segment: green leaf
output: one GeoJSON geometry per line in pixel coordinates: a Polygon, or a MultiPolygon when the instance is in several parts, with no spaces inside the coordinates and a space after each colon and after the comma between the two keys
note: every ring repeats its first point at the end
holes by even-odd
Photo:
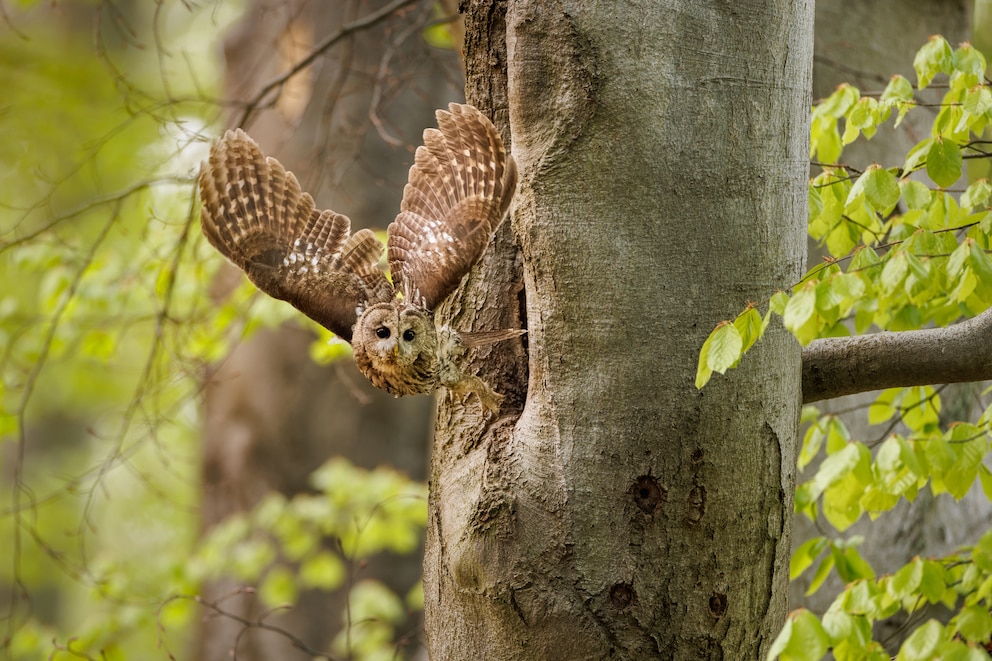
{"type": "Polygon", "coordinates": [[[455,43],[452,34],[451,26],[446,22],[432,24],[422,31],[422,35],[426,43],[435,48],[450,50],[455,50],[455,43]]]}
{"type": "Polygon", "coordinates": [[[857,202],[860,197],[864,196],[869,177],[869,171],[867,170],[856,179],[848,192],[845,202],[845,208],[852,209],[852,205],[857,202]]]}
{"type": "Polygon", "coordinates": [[[851,615],[838,608],[832,607],[821,617],[822,625],[830,640],[836,643],[851,636],[854,632],[854,616],[851,615]]]}
{"type": "Polygon", "coordinates": [[[697,389],[702,388],[709,379],[714,371],[722,374],[740,358],[743,342],[740,333],[735,325],[730,322],[722,322],[711,333],[704,343],[700,351],[699,364],[697,368],[696,385],[697,389]]]}
{"type": "Polygon", "coordinates": [[[881,260],[876,252],[868,245],[864,245],[857,249],[851,261],[848,269],[848,273],[856,274],[857,272],[867,270],[881,263],[881,260]]]}
{"type": "Polygon", "coordinates": [[[313,361],[319,365],[327,365],[337,360],[350,358],[352,355],[351,345],[347,342],[330,333],[322,328],[318,336],[310,345],[310,356],[313,361]]]}
{"type": "MultiPolygon", "coordinates": [[[[834,226],[827,238],[827,246],[832,256],[839,257],[847,255],[860,243],[863,227],[871,225],[872,221],[866,218],[854,218],[850,220],[846,218],[834,226]]],[[[867,216],[862,206],[851,211],[851,216],[867,216]]]]}
{"type": "Polygon", "coordinates": [[[874,98],[866,97],[858,100],[849,111],[846,116],[845,129],[842,139],[843,144],[849,144],[855,140],[860,132],[864,132],[867,138],[871,138],[875,132],[875,123],[878,116],[878,103],[874,98]]]}
{"type": "Polygon", "coordinates": [[[313,587],[328,591],[335,589],[343,584],[346,574],[344,565],[339,557],[328,551],[323,551],[301,563],[299,576],[302,587],[313,587]]]}
{"type": "Polygon", "coordinates": [[[899,111],[893,128],[898,128],[910,110],[917,106],[912,102],[899,103],[899,111]]]}
{"type": "Polygon", "coordinates": [[[938,621],[931,619],[919,627],[905,640],[900,649],[896,661],[929,661],[935,657],[940,646],[945,641],[944,628],[938,621]]]}
{"type": "Polygon", "coordinates": [[[992,92],[989,88],[982,85],[976,85],[967,91],[963,105],[964,110],[971,115],[976,116],[985,114],[992,106],[992,92]]]}
{"type": "Polygon", "coordinates": [[[961,150],[958,144],[952,140],[937,136],[934,140],[933,144],[926,157],[926,169],[929,177],[942,188],[949,188],[961,177],[963,160],[961,150]]]}
{"type": "Polygon", "coordinates": [[[847,546],[846,548],[834,550],[835,560],[838,575],[846,582],[849,582],[863,578],[870,579],[875,579],[875,572],[868,563],[860,554],[854,546],[847,546]]]}
{"type": "Polygon", "coordinates": [[[408,611],[423,611],[425,603],[423,584],[423,580],[421,579],[409,590],[404,601],[408,611]]]}
{"type": "Polygon", "coordinates": [[[802,574],[805,570],[811,566],[820,555],[827,547],[829,543],[825,537],[819,536],[806,541],[802,544],[793,552],[790,564],[790,580],[793,580],[802,574]]]}
{"type": "Polygon", "coordinates": [[[978,643],[987,642],[992,634],[992,618],[987,607],[972,605],[962,609],[958,615],[953,618],[949,624],[952,631],[956,631],[967,641],[978,643]]]}
{"type": "MultiPolygon", "coordinates": [[[[841,273],[833,276],[831,284],[838,294],[842,301],[857,300],[864,296],[866,289],[864,281],[861,277],[855,274],[845,273],[841,273]]],[[[847,310],[851,309],[848,306],[847,310]]]]}
{"type": "Polygon", "coordinates": [[[939,424],[939,413],[941,409],[941,400],[932,387],[928,386],[917,386],[904,389],[904,396],[900,407],[902,412],[902,421],[912,430],[921,432],[936,428],[939,424]]]}
{"type": "Polygon", "coordinates": [[[820,466],[813,481],[819,488],[820,492],[840,481],[844,476],[855,470],[864,459],[861,450],[861,445],[857,443],[850,443],[840,451],[826,458],[820,466]]]}
{"type": "Polygon", "coordinates": [[[228,569],[238,578],[245,581],[254,581],[260,574],[276,557],[276,551],[268,541],[257,539],[241,543],[234,546],[230,553],[228,569]]]}
{"type": "Polygon", "coordinates": [[[785,626],[771,646],[767,659],[771,661],[777,658],[783,661],[817,661],[825,656],[829,647],[828,637],[819,620],[812,612],[804,609],[799,609],[790,613],[785,626]]]}
{"type": "Polygon", "coordinates": [[[923,140],[913,147],[908,153],[902,169],[903,176],[907,176],[919,168],[921,164],[925,163],[930,151],[935,143],[935,138],[928,138],[923,140]]]}
{"type": "Polygon", "coordinates": [[[979,541],[974,547],[972,551],[972,560],[977,568],[987,572],[992,572],[992,529],[983,534],[979,541]]]}
{"type": "Polygon", "coordinates": [[[840,418],[836,417],[830,417],[827,434],[826,450],[828,455],[832,455],[840,451],[847,446],[851,439],[850,434],[846,426],[840,418]]]}
{"type": "Polygon", "coordinates": [[[914,91],[912,85],[908,79],[901,75],[893,75],[883,92],[880,100],[884,103],[887,102],[908,102],[913,100],[913,95],[914,91]]]}
{"type": "Polygon", "coordinates": [[[710,338],[707,339],[700,351],[697,367],[697,371],[695,379],[695,387],[700,391],[708,382],[712,376],[712,370],[707,366],[709,347],[708,343],[710,338]]]}
{"type": "Polygon", "coordinates": [[[974,273],[978,278],[982,284],[988,287],[992,286],[992,261],[982,248],[976,242],[969,240],[969,258],[968,263],[974,273]]]}
{"type": "Polygon", "coordinates": [[[891,577],[886,586],[887,593],[894,599],[899,600],[907,598],[919,588],[923,580],[924,568],[924,562],[918,557],[900,569],[891,577]]]}
{"type": "MultiPolygon", "coordinates": [[[[811,404],[803,406],[801,413],[800,424],[815,423],[822,413],[817,406],[811,404]]],[[[989,411],[992,411],[992,407],[990,407],[989,411]]]]}
{"type": "Polygon", "coordinates": [[[874,619],[880,612],[879,605],[880,589],[873,580],[858,580],[849,585],[841,597],[844,609],[851,614],[864,615],[874,619]]]}
{"type": "Polygon", "coordinates": [[[772,644],[765,661],[773,661],[778,658],[787,648],[790,642],[793,630],[793,620],[790,613],[790,617],[786,620],[785,624],[772,644]]]}
{"type": "Polygon", "coordinates": [[[891,211],[898,201],[900,196],[899,184],[894,174],[888,170],[874,164],[865,172],[868,178],[865,188],[865,195],[866,199],[873,209],[884,215],[891,211]]]}
{"type": "Polygon", "coordinates": [[[965,267],[963,274],[958,283],[950,293],[953,300],[959,303],[966,301],[972,294],[977,286],[978,281],[975,275],[969,267],[965,267]]]}
{"type": "Polygon", "coordinates": [[[931,128],[932,135],[936,137],[941,136],[950,140],[959,139],[963,142],[966,135],[961,135],[967,128],[968,122],[963,109],[960,104],[944,105],[940,111],[931,128]]]}
{"type": "Polygon", "coordinates": [[[830,424],[824,420],[820,420],[810,426],[804,435],[801,450],[797,462],[797,466],[800,471],[804,470],[818,454],[826,437],[826,427],[830,424]]]}
{"type": "Polygon", "coordinates": [[[783,313],[783,322],[786,328],[795,334],[799,332],[802,328],[812,317],[815,311],[816,299],[815,283],[808,283],[805,287],[795,294],[788,302],[783,313]]]}
{"type": "Polygon", "coordinates": [[[784,315],[784,311],[790,299],[786,292],[778,291],[771,298],[769,311],[779,315],[780,316],[784,315]]]}
{"type": "Polygon", "coordinates": [[[294,573],[287,567],[280,565],[273,568],[268,572],[259,589],[259,595],[262,601],[271,608],[296,602],[298,591],[294,573]]]}
{"type": "Polygon", "coordinates": [[[927,208],[930,204],[931,200],[931,193],[929,188],[921,182],[904,178],[899,181],[902,198],[910,210],[927,208]]]}
{"type": "Polygon", "coordinates": [[[989,655],[979,647],[969,646],[959,640],[952,640],[940,648],[940,661],[989,661],[989,655]]]}
{"type": "Polygon", "coordinates": [[[940,564],[932,560],[923,560],[923,573],[920,585],[920,592],[930,603],[935,604],[939,602],[943,596],[947,588],[946,572],[940,564]]]}
{"type": "Polygon", "coordinates": [[[860,93],[858,89],[846,83],[843,83],[837,87],[830,96],[817,106],[817,112],[824,116],[839,118],[845,115],[848,111],[860,98],[860,93]]]}
{"type": "Polygon", "coordinates": [[[963,242],[953,251],[948,260],[946,266],[947,275],[953,279],[957,279],[961,273],[963,268],[968,261],[970,254],[970,248],[967,242],[963,242]]]}
{"type": "Polygon", "coordinates": [[[761,314],[754,307],[749,307],[735,319],[734,324],[738,331],[742,339],[743,344],[740,353],[742,354],[749,350],[762,335],[765,328],[761,314]]]}
{"type": "Polygon", "coordinates": [[[805,593],[806,596],[810,596],[819,590],[819,589],[829,576],[831,571],[835,567],[836,556],[832,553],[825,556],[819,565],[805,593]]]}
{"type": "Polygon", "coordinates": [[[842,151],[843,146],[837,128],[837,120],[833,117],[814,116],[811,123],[810,142],[810,154],[811,158],[817,157],[825,163],[836,163],[842,151]]]}
{"type": "Polygon", "coordinates": [[[846,116],[846,120],[858,129],[863,130],[873,127],[877,116],[877,109],[878,103],[874,98],[868,97],[860,98],[849,111],[846,116]]]}
{"type": "Polygon", "coordinates": [[[960,206],[970,209],[981,206],[986,206],[988,202],[990,195],[992,195],[992,186],[987,179],[979,179],[969,185],[967,189],[960,199],[960,206]]]}
{"type": "Polygon", "coordinates": [[[966,43],[954,51],[953,56],[953,69],[969,76],[969,80],[973,79],[977,82],[983,78],[986,66],[985,58],[979,50],[974,48],[970,43],[966,43]]]}
{"type": "Polygon", "coordinates": [[[979,567],[977,563],[963,564],[963,571],[960,575],[960,580],[954,587],[963,592],[971,592],[980,589],[983,576],[983,571],[979,567]]]}
{"type": "Polygon", "coordinates": [[[906,253],[902,250],[895,250],[887,260],[880,277],[880,283],[886,293],[892,293],[901,285],[907,274],[909,267],[906,253]]]}
{"type": "Polygon", "coordinates": [[[984,465],[979,465],[979,476],[982,489],[987,498],[992,502],[992,472],[984,465]]]}
{"type": "Polygon", "coordinates": [[[811,222],[817,218],[822,212],[824,206],[821,193],[812,183],[808,187],[808,214],[811,222]]]}
{"type": "MultiPolygon", "coordinates": [[[[372,579],[366,579],[357,583],[350,594],[349,599],[353,621],[359,621],[364,620],[395,623],[401,621],[406,615],[403,601],[385,585],[372,579]]],[[[393,658],[391,653],[388,658],[393,658]]]]}
{"type": "Polygon", "coordinates": [[[917,87],[921,90],[927,87],[936,75],[940,73],[951,73],[953,66],[953,53],[947,41],[942,36],[932,36],[927,43],[916,54],[913,65],[918,79],[917,87]]]}

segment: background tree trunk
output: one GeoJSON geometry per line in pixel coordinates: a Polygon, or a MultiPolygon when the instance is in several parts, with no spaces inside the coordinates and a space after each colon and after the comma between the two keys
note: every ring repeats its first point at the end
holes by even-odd
{"type": "MultiPolygon", "coordinates": [[[[393,398],[371,386],[349,360],[320,368],[308,358],[312,334],[289,327],[261,333],[241,345],[211,373],[206,389],[203,527],[207,529],[231,514],[252,508],[270,489],[290,496],[310,489],[308,475],[332,455],[344,455],[360,466],[393,465],[416,479],[425,479],[432,400],[425,397],[393,398]]],[[[351,217],[354,226],[382,229],[393,220],[423,127],[434,125],[434,110],[460,98],[461,74],[455,52],[426,48],[417,25],[431,17],[432,2],[418,2],[377,26],[349,36],[280,90],[275,106],[256,114],[247,128],[265,150],[297,174],[305,190],[314,194],[319,208],[332,208],[351,217]],[[381,133],[373,126],[373,117],[381,123],[381,133]]],[[[383,0],[328,2],[255,0],[239,28],[225,42],[229,98],[247,100],[267,83],[308,54],[315,44],[349,23],[389,4],[383,0]]],[[[343,593],[305,592],[292,612],[265,620],[290,631],[315,649],[325,648],[343,624],[343,593]]],[[[421,572],[419,554],[403,557],[377,557],[358,578],[379,578],[402,596],[417,582],[421,572]]],[[[228,659],[243,625],[223,618],[204,619],[197,642],[196,659],[228,659]]],[[[254,629],[238,642],[238,659],[310,659],[279,635],[254,629]]],[[[251,619],[266,610],[252,594],[224,601],[225,607],[251,619]]],[[[204,598],[209,601],[229,595],[237,583],[227,581],[205,587],[204,598]]]]}
{"type": "MultiPolygon", "coordinates": [[[[800,401],[798,344],[782,331],[772,331],[741,369],[697,393],[693,385],[698,350],[714,324],[797,280],[803,267],[812,39],[812,2],[741,2],[712,7],[689,1],[613,3],[606,10],[587,3],[514,1],[505,8],[508,112],[521,179],[512,222],[523,253],[529,359],[526,407],[484,428],[448,423],[456,414],[442,412],[435,440],[425,581],[427,600],[426,624],[432,659],[573,659],[675,659],[760,658],[778,631],[786,611],[796,427],[800,401]]],[[[473,45],[466,47],[469,101],[477,101],[475,77],[502,60],[499,39],[473,45]]],[[[467,25],[500,26],[501,2],[469,3],[467,25]]],[[[508,369],[500,386],[512,391],[517,385],[508,369]]]]}

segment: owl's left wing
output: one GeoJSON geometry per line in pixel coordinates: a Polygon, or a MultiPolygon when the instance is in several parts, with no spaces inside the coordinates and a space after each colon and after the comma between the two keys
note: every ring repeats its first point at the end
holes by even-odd
{"type": "Polygon", "coordinates": [[[203,232],[210,243],[242,270],[257,287],[271,296],[286,301],[345,340],[350,341],[358,309],[377,302],[392,300],[393,289],[378,266],[384,246],[367,228],[350,235],[350,219],[332,211],[318,211],[311,196],[302,190],[295,176],[273,158],[265,158],[258,146],[246,133],[238,129],[227,133],[211,147],[209,159],[201,165],[199,184],[202,203],[201,218],[203,232]]]}
{"type": "Polygon", "coordinates": [[[436,111],[439,128],[424,131],[424,146],[418,147],[404,192],[400,213],[388,229],[388,256],[394,285],[408,300],[432,310],[456,288],[461,279],[482,255],[492,236],[506,215],[516,184],[516,169],[513,159],[506,151],[501,136],[490,120],[473,106],[451,103],[448,111],[436,111]]]}

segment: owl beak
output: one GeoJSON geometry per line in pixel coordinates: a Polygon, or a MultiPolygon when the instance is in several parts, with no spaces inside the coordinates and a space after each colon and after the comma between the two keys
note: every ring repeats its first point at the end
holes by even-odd
{"type": "Polygon", "coordinates": [[[399,348],[399,343],[395,343],[397,344],[394,344],[393,354],[394,356],[398,356],[400,347],[399,348]]]}

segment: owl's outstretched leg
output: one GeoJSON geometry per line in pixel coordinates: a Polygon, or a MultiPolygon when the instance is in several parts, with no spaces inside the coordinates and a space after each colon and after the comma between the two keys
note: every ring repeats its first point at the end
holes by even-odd
{"type": "Polygon", "coordinates": [[[496,392],[483,380],[477,376],[461,375],[458,380],[449,384],[443,384],[451,396],[458,394],[468,395],[475,394],[479,399],[485,412],[497,413],[505,397],[496,392]]]}
{"type": "Polygon", "coordinates": [[[464,356],[467,348],[484,346],[520,336],[527,331],[517,330],[506,330],[466,333],[460,333],[447,326],[438,327],[439,352],[439,383],[452,394],[475,394],[479,399],[484,410],[493,413],[498,412],[504,396],[494,391],[491,386],[479,377],[465,374],[457,367],[456,362],[464,356]]]}

